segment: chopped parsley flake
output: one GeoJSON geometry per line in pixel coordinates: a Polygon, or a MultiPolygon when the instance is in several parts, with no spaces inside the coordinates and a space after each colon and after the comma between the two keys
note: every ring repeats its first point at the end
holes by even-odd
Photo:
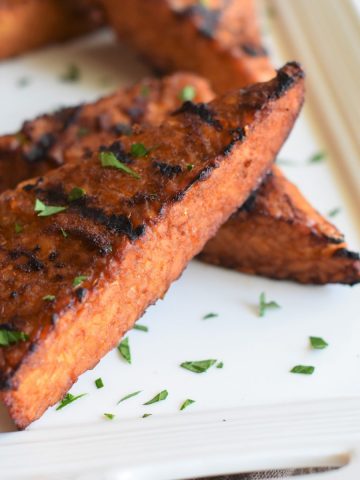
{"type": "Polygon", "coordinates": [[[188,171],[191,171],[194,167],[194,165],[192,164],[187,164],[186,168],[187,168],[188,171]]]}
{"type": "Polygon", "coordinates": [[[142,392],[143,391],[137,391],[132,393],[131,393],[127,395],[120,399],[117,403],[118,404],[133,397],[138,395],[138,394],[142,392]]]}
{"type": "Polygon", "coordinates": [[[179,95],[180,100],[184,102],[187,101],[191,101],[195,98],[196,94],[196,90],[194,86],[190,85],[186,85],[181,91],[179,95]]]}
{"type": "Polygon", "coordinates": [[[99,156],[100,160],[102,166],[106,168],[112,167],[122,171],[128,174],[137,179],[140,179],[140,175],[138,174],[116,158],[116,157],[112,152],[108,152],[104,151],[106,152],[100,152],[99,156]]]}
{"type": "Polygon", "coordinates": [[[328,212],[328,217],[332,218],[336,216],[340,213],[341,209],[340,207],[336,207],[334,208],[328,212]]]}
{"type": "Polygon", "coordinates": [[[68,236],[67,232],[61,227],[60,226],[60,230],[64,238],[67,238],[68,236]]]}
{"type": "Polygon", "coordinates": [[[74,288],[80,285],[81,285],[82,282],[87,280],[88,277],[84,275],[80,275],[76,277],[75,277],[73,281],[73,286],[74,288]]]}
{"type": "Polygon", "coordinates": [[[203,373],[205,372],[218,361],[214,359],[207,359],[209,360],[193,361],[189,361],[181,363],[181,367],[195,373],[203,373]]]}
{"type": "Polygon", "coordinates": [[[308,163],[319,163],[323,161],[326,157],[326,153],[324,151],[320,151],[315,153],[309,158],[308,163]]]}
{"type": "Polygon", "coordinates": [[[217,363],[216,368],[218,369],[222,369],[224,365],[225,364],[221,361],[217,363]]]}
{"type": "Polygon", "coordinates": [[[196,402],[195,401],[195,400],[190,399],[186,399],[182,404],[180,407],[180,411],[184,410],[186,408],[190,405],[196,402]]]}
{"type": "Polygon", "coordinates": [[[95,386],[98,388],[96,389],[100,389],[104,387],[104,385],[103,381],[101,377],[97,378],[95,381],[95,386]]]}
{"type": "Polygon", "coordinates": [[[131,353],[130,349],[129,340],[127,336],[118,346],[117,348],[119,352],[124,359],[127,363],[131,364],[131,353]]]}
{"type": "Polygon", "coordinates": [[[203,318],[204,320],[217,317],[220,316],[216,313],[211,312],[203,316],[203,318]]]}
{"type": "Polygon", "coordinates": [[[15,233],[18,234],[22,232],[23,230],[23,226],[18,223],[15,223],[15,233]]]}
{"type": "Polygon", "coordinates": [[[143,157],[147,155],[152,150],[145,147],[144,144],[140,143],[135,143],[131,145],[131,154],[135,157],[143,157]]]}
{"type": "Polygon", "coordinates": [[[31,83],[29,77],[20,77],[17,81],[16,83],[19,88],[23,88],[28,86],[31,83]]]}
{"type": "Polygon", "coordinates": [[[80,394],[76,396],[70,393],[67,393],[64,397],[59,403],[59,404],[56,409],[56,410],[60,410],[71,403],[84,396],[87,395],[86,393],[80,394]]]}
{"type": "Polygon", "coordinates": [[[270,301],[268,302],[266,301],[266,297],[264,292],[263,291],[260,295],[259,302],[259,309],[258,307],[259,316],[261,317],[265,316],[266,311],[270,309],[277,309],[281,308],[279,304],[278,303],[274,301],[270,301]]]}
{"type": "Polygon", "coordinates": [[[109,413],[104,413],[104,415],[103,413],[104,417],[110,420],[113,420],[115,418],[115,414],[109,413]]]}
{"type": "Polygon", "coordinates": [[[140,95],[144,97],[147,97],[149,95],[150,91],[150,87],[147,85],[142,85],[140,89],[140,95]]]}
{"type": "Polygon", "coordinates": [[[319,337],[311,337],[313,336],[309,337],[309,338],[311,346],[314,349],[325,349],[328,345],[328,344],[323,338],[319,337]]]}
{"type": "Polygon", "coordinates": [[[54,301],[56,299],[55,295],[45,295],[45,296],[41,298],[45,301],[47,301],[51,302],[54,301]]]}
{"type": "Polygon", "coordinates": [[[34,211],[39,214],[37,215],[42,217],[49,216],[59,213],[67,209],[67,207],[59,206],[49,206],[44,204],[41,200],[37,199],[36,200],[34,210],[34,211]]]}
{"type": "Polygon", "coordinates": [[[142,418],[146,418],[152,415],[151,413],[144,413],[142,416],[142,418]]]}
{"type": "Polygon", "coordinates": [[[66,72],[65,72],[60,76],[60,80],[64,82],[70,83],[78,81],[80,78],[80,68],[73,64],[70,64],[67,68],[66,72]]]}
{"type": "Polygon", "coordinates": [[[71,202],[79,199],[85,196],[86,194],[85,190],[79,187],[74,187],[71,191],[68,196],[68,200],[71,202]]]}
{"type": "Polygon", "coordinates": [[[78,131],[77,132],[77,137],[80,138],[81,138],[89,134],[90,132],[90,130],[88,128],[84,127],[79,127],[78,131]]]}
{"type": "Polygon", "coordinates": [[[157,402],[165,400],[168,396],[168,392],[167,390],[163,390],[152,398],[152,399],[142,405],[150,405],[157,402]]]}
{"type": "Polygon", "coordinates": [[[149,330],[150,329],[146,326],[141,324],[138,324],[136,323],[133,328],[135,330],[143,331],[144,332],[148,332],[149,330]]]}
{"type": "Polygon", "coordinates": [[[28,336],[26,333],[18,331],[13,331],[4,329],[0,329],[0,346],[9,346],[9,345],[28,340],[28,336]]]}
{"type": "Polygon", "coordinates": [[[208,8],[209,4],[209,0],[199,0],[199,3],[202,7],[207,8],[208,8]]]}
{"type": "Polygon", "coordinates": [[[315,368],[316,367],[311,366],[299,365],[295,365],[290,371],[291,373],[295,373],[300,374],[310,375],[314,372],[315,368]]]}

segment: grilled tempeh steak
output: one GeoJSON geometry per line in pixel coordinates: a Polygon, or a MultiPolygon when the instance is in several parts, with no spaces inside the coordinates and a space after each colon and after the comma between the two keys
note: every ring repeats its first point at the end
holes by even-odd
{"type": "MultiPolygon", "coordinates": [[[[358,255],[347,250],[342,236],[339,231],[316,212],[289,181],[281,174],[278,168],[274,168],[272,174],[265,179],[263,185],[245,206],[227,222],[217,235],[205,248],[200,257],[204,261],[250,273],[265,275],[274,278],[297,280],[303,283],[327,283],[334,282],[353,284],[360,281],[360,261],[358,255]]],[[[95,103],[67,109],[26,122],[20,132],[0,138],[0,184],[3,189],[13,187],[26,178],[42,174],[66,162],[82,158],[86,159],[91,151],[97,150],[101,143],[109,144],[115,141],[119,133],[128,134],[133,123],[160,124],[170,112],[181,106],[182,93],[192,87],[197,102],[207,102],[215,96],[206,81],[195,75],[180,73],[159,80],[145,79],[133,87],[104,98],[95,103]]]]}
{"type": "Polygon", "coordinates": [[[6,58],[20,54],[54,42],[62,41],[91,31],[103,25],[103,14],[96,1],[92,0],[0,0],[0,59],[6,58]]]}
{"type": "Polygon", "coordinates": [[[122,40],[132,46],[156,68],[161,71],[189,70],[204,76],[211,81],[217,92],[221,92],[253,83],[267,80],[273,77],[274,71],[262,43],[253,0],[210,0],[205,3],[197,0],[154,0],[145,2],[141,0],[101,0],[107,13],[108,21],[114,28],[122,40]]]}
{"type": "Polygon", "coordinates": [[[0,303],[2,328],[25,332],[30,339],[1,349],[0,356],[2,396],[17,427],[24,428],[63,396],[80,374],[95,365],[103,355],[116,345],[119,339],[143,313],[146,307],[164,295],[172,281],[178,278],[190,259],[200,251],[206,242],[263,178],[291,128],[302,105],[304,92],[303,72],[296,63],[285,65],[272,81],[222,96],[205,106],[186,104],[159,127],[147,127],[119,140],[118,150],[114,153],[107,148],[95,153],[85,162],[81,160],[69,163],[43,177],[19,185],[16,190],[4,192],[0,197],[0,273],[2,280],[0,303]],[[51,216],[38,216],[34,211],[34,203],[41,214],[54,213],[54,206],[67,208],[51,216]],[[74,187],[82,188],[86,195],[71,197],[74,187]],[[21,235],[16,232],[15,224],[22,225],[21,235]],[[55,299],[46,302],[45,295],[54,295],[55,299]],[[116,164],[119,169],[103,165],[116,164]]]}
{"type": "Polygon", "coordinates": [[[352,285],[360,282],[360,254],[347,250],[342,234],[330,223],[314,210],[294,185],[288,181],[277,167],[273,167],[272,171],[254,195],[220,228],[215,237],[208,242],[199,257],[202,261],[252,274],[257,274],[277,279],[288,279],[303,283],[323,284],[330,283],[340,283],[352,285]]]}

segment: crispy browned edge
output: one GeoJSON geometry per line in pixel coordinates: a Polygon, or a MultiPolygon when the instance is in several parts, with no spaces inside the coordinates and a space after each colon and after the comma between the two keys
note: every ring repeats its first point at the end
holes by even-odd
{"type": "Polygon", "coordinates": [[[154,0],[146,2],[142,0],[102,0],[107,14],[108,22],[114,27],[120,38],[131,46],[157,69],[164,72],[169,72],[183,69],[195,72],[209,79],[217,92],[221,92],[253,83],[270,79],[274,76],[274,70],[262,44],[255,8],[254,0],[211,0],[205,4],[194,0],[186,0],[174,2],[170,0],[154,0]]]}
{"type": "MultiPolygon", "coordinates": [[[[18,428],[24,428],[43,413],[48,407],[59,400],[83,371],[93,367],[105,353],[115,346],[119,339],[143,313],[146,307],[162,297],[172,281],[178,277],[190,259],[201,250],[208,239],[245,198],[264,175],[289,132],[303,102],[304,86],[302,70],[295,64],[288,64],[267,87],[265,104],[258,104],[255,110],[249,105],[248,114],[242,118],[248,126],[245,138],[233,140],[225,146],[219,145],[221,153],[215,152],[209,157],[209,151],[200,162],[205,162],[206,175],[199,175],[183,190],[168,203],[161,206],[158,216],[152,219],[142,235],[132,242],[125,238],[120,242],[121,250],[111,252],[112,261],[107,262],[107,267],[88,291],[86,301],[73,303],[46,332],[23,356],[17,367],[7,379],[3,378],[2,397],[18,428]]],[[[200,111],[183,109],[176,121],[170,120],[169,127],[164,124],[158,129],[146,129],[135,138],[146,143],[159,137],[170,145],[173,141],[169,129],[184,122],[191,120],[192,115],[201,115],[200,111]]],[[[67,165],[47,175],[50,183],[64,172],[75,172],[78,176],[81,163],[67,165]]],[[[3,193],[3,198],[16,203],[16,191],[3,193]]],[[[221,100],[237,105],[236,93],[221,100]]],[[[9,349],[23,349],[23,343],[3,349],[0,353],[4,354],[9,349]]],[[[201,124],[188,124],[193,136],[201,124]]],[[[38,220],[32,216],[32,222],[37,225],[38,220]]],[[[21,192],[24,185],[20,185],[17,190],[21,192]]],[[[207,137],[211,131],[206,127],[207,137]]],[[[99,161],[95,155],[94,164],[99,161]]],[[[125,144],[130,145],[131,138],[125,144]]]]}
{"type": "Polygon", "coordinates": [[[277,167],[273,167],[271,174],[265,180],[257,192],[252,195],[243,207],[236,212],[219,230],[216,235],[208,242],[199,256],[201,260],[216,265],[234,269],[246,273],[261,275],[276,279],[294,280],[301,283],[312,284],[340,283],[354,285],[360,282],[360,258],[358,253],[347,250],[342,234],[313,208],[294,185],[288,181],[277,167]]]}
{"type": "Polygon", "coordinates": [[[102,11],[95,0],[0,0],[0,59],[12,57],[54,42],[63,41],[88,32],[100,27],[104,23],[102,11]]]}

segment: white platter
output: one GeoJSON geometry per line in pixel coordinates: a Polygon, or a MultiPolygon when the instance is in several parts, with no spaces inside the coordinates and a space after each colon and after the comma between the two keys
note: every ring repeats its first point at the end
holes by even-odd
{"type": "MultiPolygon", "coordinates": [[[[339,286],[313,287],[252,277],[192,262],[164,299],[146,313],[141,322],[149,327],[149,332],[131,331],[129,336],[133,359],[132,365],[125,364],[116,351],[110,352],[95,369],[82,375],[70,392],[89,394],[60,411],[51,409],[25,432],[8,432],[13,429],[3,410],[0,417],[0,479],[100,479],[166,480],[276,468],[349,464],[342,469],[322,474],[322,478],[360,479],[360,318],[359,311],[360,289],[339,286]],[[201,376],[178,368],[182,361],[215,358],[224,362],[224,369],[213,368],[201,376]],[[282,305],[281,309],[262,318],[257,317],[258,298],[262,291],[282,305]],[[325,351],[311,351],[308,346],[309,335],[323,336],[330,344],[325,351]],[[312,376],[293,375],[288,372],[296,364],[310,364],[317,368],[312,376]],[[165,388],[169,391],[168,400],[146,407],[143,403],[165,388]],[[141,394],[116,406],[120,398],[136,390],[142,390],[141,394]],[[197,401],[185,411],[179,413],[179,406],[188,397],[197,401]],[[97,390],[93,380],[103,377],[105,388],[97,390]],[[217,312],[219,317],[206,320],[201,319],[207,312],[217,312]],[[111,422],[102,416],[105,411],[117,414],[111,422]],[[144,413],[152,413],[151,417],[141,418],[144,413]]],[[[326,10],[326,19],[321,17],[323,37],[316,34],[316,25],[308,21],[304,0],[290,2],[276,0],[275,16],[266,27],[270,34],[269,42],[278,66],[282,59],[300,58],[308,69],[309,103],[279,157],[293,162],[282,168],[324,215],[337,206],[342,209],[334,221],[345,233],[353,250],[360,250],[360,155],[360,137],[348,126],[358,119],[357,130],[360,124],[359,96],[353,76],[360,71],[359,52],[342,41],[338,68],[323,56],[329,32],[351,43],[360,39],[359,31],[352,27],[354,12],[346,0],[340,13],[337,0],[318,0],[312,4],[314,16],[326,10]],[[311,165],[306,160],[319,149],[327,152],[325,162],[311,165]],[[346,91],[340,99],[333,87],[339,81],[346,83],[346,91]],[[278,45],[291,45],[290,52],[278,45]],[[333,33],[340,15],[342,22],[333,33]],[[350,67],[340,75],[340,68],[350,67]]],[[[143,76],[148,70],[117,43],[108,31],[65,46],[51,48],[0,65],[0,134],[15,130],[26,119],[47,110],[95,98],[143,76]],[[79,65],[82,81],[72,84],[60,83],[59,77],[71,63],[79,65]],[[20,88],[17,82],[23,77],[29,78],[29,86],[20,88]]]]}

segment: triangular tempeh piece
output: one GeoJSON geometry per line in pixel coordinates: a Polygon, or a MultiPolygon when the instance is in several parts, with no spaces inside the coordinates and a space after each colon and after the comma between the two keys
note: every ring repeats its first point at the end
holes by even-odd
{"type": "Polygon", "coordinates": [[[234,214],[219,230],[214,238],[209,241],[199,256],[201,260],[217,265],[235,269],[242,272],[266,276],[272,278],[294,280],[298,282],[315,284],[338,283],[353,285],[360,282],[360,254],[349,251],[341,233],[312,207],[293,184],[287,180],[277,167],[273,167],[272,172],[264,181],[260,188],[253,194],[242,208],[234,214]]]}
{"type": "MultiPolygon", "coordinates": [[[[357,283],[360,279],[358,255],[347,250],[341,233],[314,210],[298,191],[280,172],[278,168],[273,168],[273,174],[266,178],[261,188],[256,192],[258,199],[247,203],[247,208],[232,217],[209,243],[200,258],[204,261],[250,273],[260,274],[274,278],[288,279],[309,283],[325,283],[336,282],[350,284],[357,283]],[[306,250],[306,263],[303,257],[306,250]]],[[[159,80],[145,79],[135,86],[117,92],[94,103],[67,109],[26,122],[18,134],[0,137],[0,189],[9,188],[30,177],[45,173],[64,162],[75,161],[79,158],[86,160],[89,151],[98,149],[99,145],[112,143],[119,133],[127,134],[131,124],[138,123],[160,124],[170,112],[181,106],[184,94],[195,94],[193,100],[197,102],[207,102],[215,96],[207,82],[192,74],[179,73],[159,80]]]]}
{"type": "Polygon", "coordinates": [[[102,0],[110,24],[124,41],[133,47],[155,67],[161,71],[170,72],[180,70],[187,70],[195,72],[211,80],[216,91],[221,92],[253,83],[270,79],[275,74],[262,43],[255,9],[254,0],[209,0],[205,1],[191,0],[153,0],[149,1],[137,0],[102,0]]]}
{"type": "Polygon", "coordinates": [[[304,89],[303,72],[296,63],[285,66],[272,81],[222,96],[205,106],[185,104],[159,127],[146,127],[120,139],[116,153],[104,147],[85,162],[81,159],[3,193],[0,197],[0,275],[2,279],[0,298],[2,328],[25,333],[28,339],[0,349],[0,365],[2,397],[18,428],[24,428],[64,395],[81,373],[95,365],[105,353],[115,346],[121,337],[145,311],[146,307],[162,297],[170,285],[181,273],[193,256],[200,252],[206,242],[256,187],[269,169],[277,152],[288,135],[303,103],[304,89]]]}

